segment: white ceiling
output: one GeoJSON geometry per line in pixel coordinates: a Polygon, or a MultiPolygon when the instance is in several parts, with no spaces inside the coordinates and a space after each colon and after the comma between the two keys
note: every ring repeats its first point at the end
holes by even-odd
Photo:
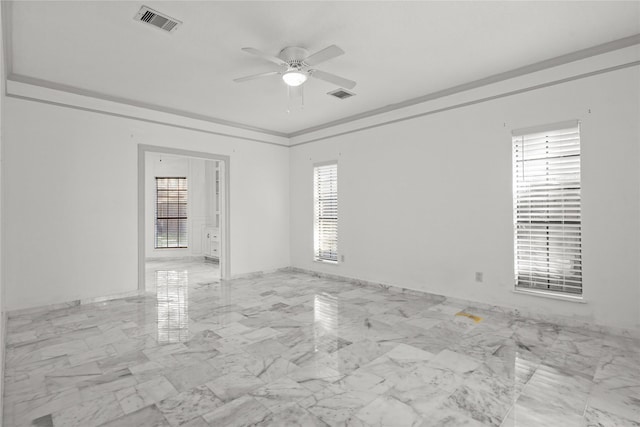
{"type": "Polygon", "coordinates": [[[106,95],[288,134],[562,55],[640,33],[640,1],[504,2],[432,2],[426,1],[344,2],[285,2],[125,1],[13,2],[8,25],[12,73],[106,95]],[[346,51],[345,55],[320,64],[317,68],[357,81],[356,96],[342,101],[325,94],[337,87],[311,78],[305,85],[305,109],[287,114],[287,88],[277,76],[238,84],[231,80],[278,67],[239,50],[243,47],[253,47],[275,55],[285,46],[302,46],[313,52],[335,43],[346,51]],[[143,4],[184,22],[172,35],[132,19],[143,4]]]}

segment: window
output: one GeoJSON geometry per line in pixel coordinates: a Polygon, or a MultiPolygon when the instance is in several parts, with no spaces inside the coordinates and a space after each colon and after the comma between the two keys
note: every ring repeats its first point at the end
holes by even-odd
{"type": "Polygon", "coordinates": [[[579,124],[575,121],[522,132],[514,132],[513,137],[515,263],[516,288],[575,296],[582,296],[581,220],[580,138],[579,124]]]}
{"type": "Polygon", "coordinates": [[[325,164],[314,166],[314,260],[320,261],[337,263],[338,257],[337,251],[338,231],[338,202],[337,179],[337,163],[325,164]]]}
{"type": "Polygon", "coordinates": [[[155,248],[187,248],[187,179],[183,177],[156,177],[156,211],[155,234],[155,248]]]}

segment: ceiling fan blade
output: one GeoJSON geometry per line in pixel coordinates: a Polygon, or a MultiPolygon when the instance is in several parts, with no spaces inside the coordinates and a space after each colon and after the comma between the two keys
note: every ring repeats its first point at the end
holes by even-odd
{"type": "Polygon", "coordinates": [[[333,74],[318,70],[309,70],[311,76],[334,84],[343,88],[352,89],[356,86],[356,82],[333,74]]]}
{"type": "Polygon", "coordinates": [[[305,64],[312,66],[344,54],[345,53],[342,49],[335,45],[332,45],[315,53],[310,56],[304,60],[305,64]]]}
{"type": "Polygon", "coordinates": [[[286,66],[287,64],[285,61],[277,57],[273,56],[261,51],[254,48],[248,47],[244,47],[246,48],[242,48],[243,51],[256,55],[262,58],[277,64],[286,66]]]}
{"type": "Polygon", "coordinates": [[[257,74],[239,78],[233,79],[235,80],[233,81],[238,83],[247,81],[264,77],[280,74],[278,71],[268,71],[270,72],[265,72],[257,74]]]}

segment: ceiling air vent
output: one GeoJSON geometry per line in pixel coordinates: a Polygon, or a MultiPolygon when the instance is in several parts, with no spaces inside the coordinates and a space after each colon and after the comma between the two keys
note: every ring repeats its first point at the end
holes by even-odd
{"type": "Polygon", "coordinates": [[[163,14],[156,11],[146,6],[142,6],[140,10],[133,19],[144,22],[154,26],[165,31],[170,32],[174,32],[177,28],[182,22],[163,14]]]}
{"type": "Polygon", "coordinates": [[[335,90],[327,93],[327,94],[342,100],[346,99],[355,95],[355,93],[350,92],[345,89],[340,88],[340,89],[335,90]]]}

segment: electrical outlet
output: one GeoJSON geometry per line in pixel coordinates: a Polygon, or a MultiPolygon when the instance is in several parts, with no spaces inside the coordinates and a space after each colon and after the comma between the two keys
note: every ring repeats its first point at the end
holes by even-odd
{"type": "Polygon", "coordinates": [[[341,262],[344,263],[345,261],[345,255],[341,255],[341,262]]]}
{"type": "Polygon", "coordinates": [[[475,281],[478,282],[483,282],[483,273],[481,272],[476,272],[475,275],[475,281]]]}

